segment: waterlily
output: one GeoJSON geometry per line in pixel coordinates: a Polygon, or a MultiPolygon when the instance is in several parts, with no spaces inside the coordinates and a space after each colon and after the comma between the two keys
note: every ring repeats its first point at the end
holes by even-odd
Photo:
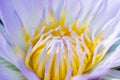
{"type": "Polygon", "coordinates": [[[120,79],[120,55],[119,57],[120,51],[120,45],[119,47],[120,39],[119,35],[120,33],[120,0],[0,0],[0,18],[1,22],[0,27],[0,80],[44,80],[87,80],[92,79],[90,80],[99,79],[120,79]]]}

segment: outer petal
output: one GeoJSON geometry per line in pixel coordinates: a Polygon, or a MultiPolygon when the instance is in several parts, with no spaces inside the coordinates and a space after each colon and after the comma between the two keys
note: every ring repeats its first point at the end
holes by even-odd
{"type": "Polygon", "coordinates": [[[113,78],[120,79],[120,71],[119,70],[115,70],[111,69],[107,75],[109,77],[113,78]]]}
{"type": "Polygon", "coordinates": [[[17,61],[17,56],[12,47],[9,43],[8,45],[8,42],[6,42],[1,34],[0,35],[0,57],[1,57],[8,61],[16,66],[17,66],[17,62],[16,59],[17,61]]]}
{"type": "MultiPolygon", "coordinates": [[[[8,61],[18,68],[22,73],[22,75],[23,73],[25,77],[29,80],[39,80],[39,79],[35,74],[35,73],[30,70],[26,67],[24,63],[20,58],[21,57],[17,56],[12,47],[13,46],[9,46],[11,45],[7,43],[4,39],[2,35],[0,35],[0,57],[1,57],[8,61]]],[[[0,63],[0,65],[1,65],[1,64],[0,63]]]]}
{"type": "Polygon", "coordinates": [[[24,75],[28,80],[40,80],[35,73],[26,67],[23,61],[19,58],[18,59],[18,67],[19,69],[24,75]]]}
{"type": "MultiPolygon", "coordinates": [[[[107,43],[112,42],[110,41],[114,41],[112,40],[119,36],[120,32],[120,27],[119,29],[120,21],[120,12],[119,10],[117,14],[116,12],[116,15],[111,19],[103,26],[102,26],[101,30],[100,27],[94,27],[96,28],[91,31],[93,31],[91,37],[93,41],[97,35],[98,37],[98,35],[102,34],[101,37],[104,41],[106,38],[107,43]],[[112,33],[111,34],[111,32],[112,32],[112,33]]],[[[91,25],[90,28],[92,28],[91,25]]]]}
{"type": "Polygon", "coordinates": [[[99,9],[96,14],[92,15],[94,16],[90,24],[92,25],[90,25],[92,29],[95,28],[93,29],[98,28],[98,30],[104,26],[111,18],[113,18],[120,9],[120,0],[115,0],[117,1],[111,0],[102,0],[102,4],[100,8],[99,9]]]}
{"type": "Polygon", "coordinates": [[[51,8],[54,14],[55,18],[58,18],[56,19],[60,18],[60,15],[62,11],[64,6],[65,0],[51,0],[50,5],[50,10],[51,8]]]}
{"type": "Polygon", "coordinates": [[[26,80],[26,79],[20,71],[12,64],[11,64],[2,58],[0,56],[0,80],[26,80]]]}
{"type": "MultiPolygon", "coordinates": [[[[31,33],[33,28],[35,28],[39,26],[42,18],[43,17],[42,12],[44,8],[44,7],[48,5],[47,2],[47,0],[10,0],[13,1],[14,4],[12,5],[14,5],[16,10],[24,25],[25,28],[26,26],[26,30],[27,30],[30,35],[31,33]]],[[[11,4],[10,2],[9,4],[11,4]]]]}
{"type": "Polygon", "coordinates": [[[78,17],[80,25],[81,24],[83,24],[89,15],[89,14],[91,11],[92,10],[93,10],[96,5],[100,0],[80,0],[81,10],[80,11],[80,15],[78,17]]]}
{"type": "MultiPolygon", "coordinates": [[[[120,55],[119,57],[120,49],[120,44],[115,51],[110,53],[102,60],[100,64],[101,66],[105,67],[105,66],[109,68],[114,68],[114,64],[115,65],[117,61],[120,61],[120,55]],[[101,65],[101,64],[102,64],[103,65],[101,65]]],[[[119,64],[118,67],[120,64],[120,63],[117,64],[119,64]]],[[[115,67],[117,67],[116,65],[115,67]]]]}
{"type": "Polygon", "coordinates": [[[78,19],[78,18],[80,14],[81,8],[82,8],[81,5],[80,0],[69,0],[71,1],[67,0],[64,6],[65,9],[66,7],[65,11],[66,9],[66,20],[68,24],[71,24],[73,20],[78,19]]]}
{"type": "Polygon", "coordinates": [[[108,69],[104,67],[100,67],[95,69],[89,73],[87,73],[82,75],[78,75],[73,77],[72,80],[94,80],[98,79],[103,76],[108,72],[108,69]]]}
{"type": "Polygon", "coordinates": [[[10,0],[0,0],[0,17],[5,27],[5,29],[6,29],[8,34],[12,40],[13,41],[14,41],[16,45],[20,46],[22,49],[24,46],[24,41],[22,33],[21,24],[17,18],[17,17],[15,13],[15,9],[13,5],[12,6],[12,1],[10,0]]]}
{"type": "Polygon", "coordinates": [[[67,0],[54,0],[56,1],[53,0],[53,9],[55,13],[55,17],[57,14],[57,16],[61,16],[60,15],[63,9],[64,10],[66,11],[66,23],[68,24],[72,23],[73,20],[79,20],[80,23],[83,23],[86,18],[88,14],[91,10],[97,1],[89,0],[69,0],[71,1],[67,0]],[[57,1],[57,5],[56,3],[57,1]]]}
{"type": "MultiPolygon", "coordinates": [[[[118,66],[115,66],[117,61],[120,61],[120,55],[119,57],[120,50],[120,46],[118,46],[118,47],[115,51],[110,53],[107,55],[106,54],[106,58],[105,56],[102,61],[97,65],[96,66],[94,70],[93,69],[92,73],[97,70],[103,70],[105,69],[108,71],[105,73],[106,75],[102,77],[104,77],[109,79],[110,77],[111,76],[112,76],[111,79],[112,77],[117,79],[118,77],[119,79],[119,74],[120,72],[116,70],[114,70],[114,67],[118,67],[120,65],[120,63],[118,63],[118,66]],[[101,69],[102,68],[104,69],[101,69]],[[111,70],[111,68],[112,68],[112,69],[111,70]]],[[[98,71],[98,72],[99,72],[100,71],[98,71]]]]}
{"type": "Polygon", "coordinates": [[[51,4],[50,7],[52,4],[52,7],[55,17],[59,18],[62,11],[65,10],[66,12],[66,20],[67,22],[66,23],[70,24],[72,21],[76,19],[79,20],[80,23],[83,23],[85,20],[87,16],[93,8],[94,7],[96,2],[97,2],[99,1],[87,0],[69,0],[71,1],[67,0],[53,0],[49,3],[51,4]]]}

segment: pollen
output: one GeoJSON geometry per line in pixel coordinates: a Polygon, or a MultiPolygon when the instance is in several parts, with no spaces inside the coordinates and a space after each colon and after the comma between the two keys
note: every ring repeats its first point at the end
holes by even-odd
{"type": "Polygon", "coordinates": [[[79,75],[77,74],[81,75],[90,71],[94,65],[95,66],[102,58],[102,55],[96,55],[95,59],[93,56],[95,48],[97,45],[101,40],[101,38],[99,34],[93,41],[91,38],[91,31],[87,26],[87,21],[83,24],[80,26],[78,26],[78,21],[76,20],[74,20],[72,24],[68,26],[69,25],[66,25],[65,17],[65,13],[63,12],[61,16],[60,20],[52,19],[47,21],[43,20],[42,24],[38,27],[35,30],[31,38],[27,36],[26,41],[27,41],[26,48],[27,48],[29,52],[26,56],[25,59],[25,63],[28,68],[32,70],[38,75],[40,79],[49,80],[70,80],[72,76],[79,75]]]}

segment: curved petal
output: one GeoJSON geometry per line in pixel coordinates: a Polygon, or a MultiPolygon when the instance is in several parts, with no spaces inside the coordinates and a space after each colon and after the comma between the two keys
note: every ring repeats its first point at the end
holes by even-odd
{"type": "Polygon", "coordinates": [[[78,18],[80,14],[81,7],[80,2],[79,0],[69,0],[71,1],[67,0],[65,7],[66,13],[66,21],[68,24],[72,23],[73,20],[78,19],[78,18]],[[76,5],[73,5],[74,4],[76,5]]]}
{"type": "Polygon", "coordinates": [[[14,41],[16,45],[22,48],[26,47],[25,46],[24,43],[25,45],[22,32],[21,24],[17,18],[15,14],[15,9],[13,5],[11,0],[0,0],[0,17],[4,25],[6,30],[12,41],[14,41]]]}
{"type": "Polygon", "coordinates": [[[101,78],[101,77],[105,76],[108,72],[109,69],[105,67],[98,67],[96,68],[88,74],[86,75],[88,75],[88,79],[92,80],[101,78]]]}
{"type": "Polygon", "coordinates": [[[19,56],[17,62],[18,60],[18,67],[19,69],[24,75],[28,80],[40,80],[35,73],[26,67],[25,64],[19,56]]]}
{"type": "Polygon", "coordinates": [[[17,62],[16,59],[17,61],[17,56],[12,47],[9,43],[8,44],[0,33],[0,57],[1,57],[8,61],[16,66],[17,66],[17,62]]]}
{"type": "Polygon", "coordinates": [[[0,79],[3,80],[26,80],[26,79],[20,71],[12,64],[8,62],[2,58],[0,56],[0,79]]]}
{"type": "Polygon", "coordinates": [[[11,0],[13,1],[13,5],[14,5],[16,10],[24,25],[24,28],[25,26],[27,31],[30,35],[32,33],[32,29],[38,27],[40,24],[41,18],[42,20],[43,14],[42,16],[44,6],[45,6],[49,5],[47,4],[47,0],[11,0]]]}
{"type": "Polygon", "coordinates": [[[80,15],[78,17],[80,25],[81,24],[83,24],[89,15],[92,10],[93,10],[96,5],[100,0],[80,0],[81,10],[80,11],[80,15]]]}
{"type": "MultiPolygon", "coordinates": [[[[98,54],[102,54],[104,59],[105,58],[106,59],[106,57],[104,57],[106,55],[108,56],[107,54],[107,52],[117,42],[120,41],[120,38],[117,38],[112,40],[107,40],[107,41],[104,40],[104,41],[101,42],[97,45],[97,47],[95,48],[95,50],[94,50],[94,55],[93,55],[93,58],[95,58],[97,54],[98,55],[98,54]]],[[[114,53],[116,53],[114,52],[114,53]]],[[[114,54],[113,54],[114,55],[114,54]]],[[[109,58],[109,57],[108,58],[109,58]]],[[[104,61],[103,62],[104,62],[104,61]]]]}
{"type": "Polygon", "coordinates": [[[39,80],[39,79],[35,74],[35,73],[30,70],[26,67],[24,63],[20,58],[21,57],[17,56],[13,49],[13,47],[8,44],[4,39],[2,35],[0,35],[0,57],[1,57],[8,61],[18,68],[22,73],[22,75],[23,73],[25,77],[29,80],[39,80]]]}
{"type": "MultiPolygon", "coordinates": [[[[120,31],[119,24],[120,26],[120,11],[114,16],[116,17],[114,17],[107,22],[100,30],[99,28],[95,31],[96,32],[92,34],[96,34],[96,35],[100,33],[104,34],[102,36],[103,39],[107,39],[111,40],[114,38],[115,38],[119,35],[120,31]],[[111,34],[111,32],[112,32],[112,33],[111,34]],[[110,39],[110,38],[111,38],[112,39],[110,39]]],[[[94,35],[94,37],[95,37],[95,36],[94,35]]]]}
{"type": "Polygon", "coordinates": [[[111,18],[113,18],[120,9],[120,0],[115,0],[117,1],[111,0],[103,0],[103,4],[99,10],[98,12],[97,10],[97,14],[93,15],[94,17],[91,22],[90,25],[92,29],[94,28],[98,28],[98,30],[104,26],[111,18]]]}
{"type": "MultiPolygon", "coordinates": [[[[94,72],[96,77],[96,73],[98,74],[99,72],[103,71],[102,74],[105,73],[103,77],[104,79],[104,77],[108,79],[109,79],[111,75],[111,78],[117,78],[115,79],[119,78],[119,74],[120,72],[116,70],[110,68],[114,68],[115,63],[116,65],[116,61],[120,61],[120,55],[119,57],[120,50],[120,46],[118,46],[118,48],[113,52],[112,52],[108,55],[106,55],[108,56],[104,58],[99,64],[95,66],[95,68],[92,72],[93,74],[94,72]],[[97,72],[95,71],[99,71],[97,72]],[[105,70],[105,71],[104,72],[104,70],[105,70]]],[[[119,66],[115,66],[116,67],[120,66],[118,65],[119,66]]],[[[98,77],[100,75],[99,73],[98,77]]]]}
{"type": "Polygon", "coordinates": [[[49,5],[52,6],[52,9],[56,18],[59,18],[60,14],[62,11],[65,0],[52,0],[51,4],[49,5]]]}
{"type": "MultiPolygon", "coordinates": [[[[104,57],[106,58],[102,60],[100,64],[101,66],[110,68],[114,68],[114,64],[115,65],[117,61],[120,61],[120,55],[119,57],[120,49],[120,44],[115,51],[110,53],[110,54],[106,56],[108,57],[104,57]]],[[[116,65],[115,67],[117,67],[116,65]]],[[[118,66],[119,66],[119,65],[118,64],[118,66]]]]}
{"type": "Polygon", "coordinates": [[[0,32],[3,36],[5,32],[5,30],[2,24],[0,24],[0,32]]]}
{"type": "Polygon", "coordinates": [[[107,75],[107,76],[111,76],[113,78],[120,79],[120,71],[118,70],[111,69],[107,75]]]}
{"type": "Polygon", "coordinates": [[[81,24],[83,23],[89,13],[93,8],[95,5],[95,3],[99,2],[96,0],[97,1],[89,0],[69,0],[71,1],[67,0],[52,0],[51,3],[53,10],[53,11],[55,15],[55,17],[59,18],[58,15],[59,17],[61,13],[62,15],[62,11],[65,10],[66,12],[66,20],[69,25],[73,20],[74,20],[78,19],[81,24]]]}
{"type": "Polygon", "coordinates": [[[108,69],[104,67],[105,68],[102,67],[98,67],[100,68],[97,68],[88,73],[82,75],[78,75],[73,77],[72,80],[97,80],[103,76],[106,75],[107,71],[108,73],[108,69]]]}

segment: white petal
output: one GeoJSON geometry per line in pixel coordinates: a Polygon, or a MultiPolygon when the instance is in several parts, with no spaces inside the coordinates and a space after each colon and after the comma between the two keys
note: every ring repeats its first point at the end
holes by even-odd
{"type": "Polygon", "coordinates": [[[0,80],[26,80],[26,79],[20,71],[13,65],[6,61],[2,58],[0,56],[0,80]]]}
{"type": "Polygon", "coordinates": [[[0,57],[1,57],[8,61],[19,69],[22,73],[22,75],[23,73],[25,77],[29,80],[39,80],[35,73],[27,68],[25,65],[25,64],[21,58],[21,57],[16,55],[16,54],[13,50],[12,46],[9,45],[4,39],[2,35],[0,35],[0,57]]]}
{"type": "Polygon", "coordinates": [[[84,23],[84,22],[93,8],[95,7],[99,0],[80,0],[80,6],[81,4],[80,8],[81,7],[79,19],[80,24],[84,23]]]}
{"type": "Polygon", "coordinates": [[[0,17],[3,23],[8,34],[12,40],[13,41],[14,41],[16,45],[20,46],[22,49],[25,45],[24,44],[24,41],[22,33],[21,24],[17,18],[15,14],[15,9],[13,5],[12,6],[12,1],[8,0],[0,0],[0,17]]]}
{"type": "Polygon", "coordinates": [[[120,0],[115,0],[117,1],[111,0],[102,0],[104,1],[103,5],[97,13],[98,14],[94,15],[94,19],[92,21],[90,27],[91,25],[92,29],[94,28],[98,28],[98,30],[104,26],[102,25],[104,25],[112,18],[113,18],[120,9],[120,0]]]}
{"type": "Polygon", "coordinates": [[[28,80],[40,80],[35,73],[26,67],[24,62],[23,61],[19,56],[17,62],[18,60],[18,67],[17,65],[18,68],[22,73],[28,80]]]}
{"type": "Polygon", "coordinates": [[[14,0],[13,0],[15,8],[21,19],[24,25],[24,27],[26,27],[28,33],[31,34],[32,33],[32,29],[38,27],[40,24],[40,22],[43,16],[42,13],[43,9],[43,5],[46,6],[44,5],[48,5],[47,2],[47,0],[42,1],[44,0],[16,0],[18,1],[14,0]]]}
{"type": "Polygon", "coordinates": [[[73,78],[70,80],[88,80],[87,77],[88,76],[82,76],[78,75],[78,76],[71,77],[73,78]]]}
{"type": "Polygon", "coordinates": [[[0,35],[0,57],[4,58],[5,59],[15,65],[17,65],[16,59],[17,61],[17,56],[13,49],[11,45],[6,42],[1,34],[0,35]]]}
{"type": "Polygon", "coordinates": [[[120,79],[120,71],[118,70],[111,69],[107,75],[107,76],[111,76],[113,78],[120,79]]]}
{"type": "Polygon", "coordinates": [[[66,19],[68,24],[71,24],[73,20],[77,19],[79,17],[80,9],[81,11],[80,1],[78,0],[69,0],[71,1],[67,0],[66,7],[65,5],[66,11],[66,19]]]}
{"type": "Polygon", "coordinates": [[[116,62],[116,61],[120,60],[119,54],[120,52],[120,46],[118,46],[118,47],[115,51],[108,55],[106,56],[108,57],[104,58],[106,59],[101,62],[102,65],[100,66],[105,66],[109,68],[113,68],[113,67],[116,62]]]}
{"type": "Polygon", "coordinates": [[[54,14],[55,18],[58,18],[56,19],[60,18],[60,15],[62,11],[64,6],[65,0],[52,0],[50,4],[51,8],[52,7],[54,14]]]}

